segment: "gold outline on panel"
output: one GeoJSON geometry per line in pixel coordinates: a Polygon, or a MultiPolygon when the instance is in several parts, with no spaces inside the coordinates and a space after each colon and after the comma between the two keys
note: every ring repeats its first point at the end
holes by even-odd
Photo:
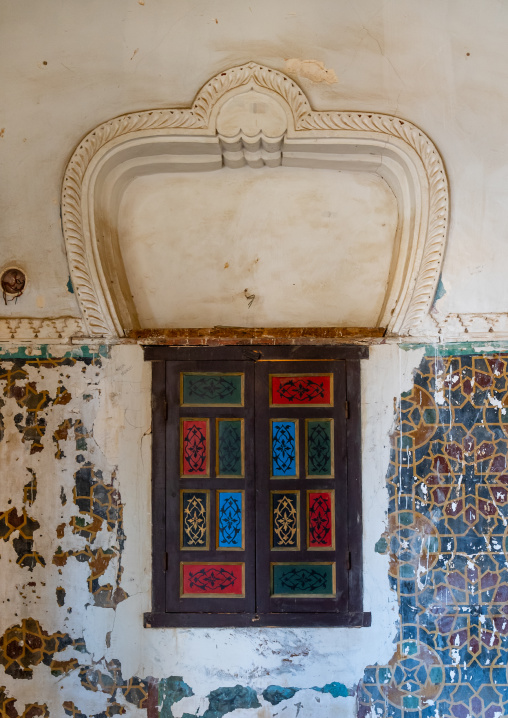
{"type": "Polygon", "coordinates": [[[180,453],[180,478],[191,478],[195,479],[204,478],[210,478],[210,454],[211,444],[210,423],[210,419],[205,417],[180,417],[180,439],[179,443],[180,447],[179,449],[180,453]],[[207,442],[206,471],[205,473],[183,474],[183,421],[195,421],[206,422],[207,428],[207,442]]]}
{"type": "Polygon", "coordinates": [[[180,564],[180,598],[221,598],[225,599],[232,598],[245,598],[245,562],[218,562],[182,561],[180,564]],[[242,594],[212,594],[206,593],[196,594],[187,594],[183,593],[183,569],[184,565],[187,566],[193,565],[204,566],[231,566],[238,565],[242,566],[242,594]]]}
{"type": "Polygon", "coordinates": [[[269,407],[287,407],[291,408],[314,407],[334,407],[334,376],[333,372],[319,372],[309,373],[302,372],[298,373],[279,373],[269,374],[269,407]],[[311,377],[314,376],[328,376],[330,379],[330,403],[319,404],[317,403],[306,403],[290,404],[292,403],[279,404],[273,403],[273,394],[272,379],[275,377],[311,377]]]}
{"type": "Polygon", "coordinates": [[[208,551],[210,547],[210,490],[206,489],[190,489],[186,488],[184,489],[180,489],[180,550],[187,551],[208,551]],[[184,546],[183,541],[184,528],[183,515],[183,497],[184,493],[193,494],[191,493],[206,493],[206,504],[205,508],[206,512],[206,540],[204,546],[196,546],[194,547],[184,546]]]}
{"type": "Polygon", "coordinates": [[[316,566],[323,565],[332,565],[332,584],[333,592],[324,594],[280,594],[270,593],[270,598],[291,598],[295,597],[300,598],[335,598],[337,594],[336,583],[336,562],[314,562],[306,561],[300,562],[296,561],[294,562],[291,561],[287,562],[270,562],[270,589],[272,592],[274,583],[273,572],[273,566],[292,565],[316,566]]]}
{"type": "Polygon", "coordinates": [[[180,406],[185,407],[244,407],[244,399],[245,377],[244,372],[204,372],[206,371],[196,372],[184,371],[180,373],[180,406]],[[184,390],[183,383],[183,379],[184,375],[215,376],[241,376],[241,398],[240,403],[183,403],[184,390]]]}
{"type": "Polygon", "coordinates": [[[229,417],[216,417],[215,424],[216,422],[216,437],[215,448],[216,478],[233,479],[245,477],[245,426],[243,418],[229,417]],[[219,423],[223,421],[237,421],[241,422],[241,474],[219,474],[219,423]]]}
{"type": "Polygon", "coordinates": [[[335,478],[334,449],[335,438],[334,431],[334,419],[325,417],[323,418],[306,418],[305,421],[305,468],[305,477],[311,479],[331,479],[335,478]],[[320,475],[322,474],[317,475],[308,473],[308,422],[326,422],[331,422],[330,437],[331,461],[331,473],[327,475],[326,474],[320,475]]]}
{"type": "Polygon", "coordinates": [[[299,551],[301,541],[300,522],[300,491],[291,489],[289,490],[270,490],[270,551],[299,551]],[[296,518],[297,532],[297,545],[289,547],[274,547],[273,542],[273,496],[276,494],[295,494],[297,499],[296,504],[296,508],[297,514],[296,518]]]}
{"type": "Polygon", "coordinates": [[[299,479],[299,419],[297,418],[278,418],[274,417],[269,420],[269,445],[270,449],[269,453],[270,479],[299,479]],[[274,421],[277,422],[286,422],[295,424],[295,463],[296,475],[272,475],[273,465],[273,455],[272,442],[273,436],[272,425],[274,421]]]}
{"type": "Polygon", "coordinates": [[[335,551],[335,489],[308,489],[306,492],[307,495],[306,500],[306,523],[307,527],[306,532],[307,534],[306,539],[307,551],[335,551]],[[327,493],[331,494],[331,520],[332,542],[332,546],[324,547],[310,546],[309,530],[310,528],[310,517],[309,494],[311,493],[327,493]]]}
{"type": "Polygon", "coordinates": [[[240,489],[222,489],[216,490],[216,527],[215,546],[217,551],[245,551],[245,491],[240,489]],[[241,547],[227,547],[219,546],[219,493],[240,493],[242,501],[242,543],[241,547]]]}

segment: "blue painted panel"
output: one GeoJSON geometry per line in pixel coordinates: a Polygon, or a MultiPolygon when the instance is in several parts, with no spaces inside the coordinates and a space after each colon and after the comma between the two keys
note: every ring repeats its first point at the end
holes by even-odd
{"type": "Polygon", "coordinates": [[[297,443],[296,439],[297,429],[296,430],[297,420],[274,420],[272,423],[271,459],[272,471],[272,476],[297,476],[297,443]]]}
{"type": "Polygon", "coordinates": [[[243,492],[239,491],[235,492],[221,491],[217,495],[217,548],[230,549],[243,549],[243,492]]]}

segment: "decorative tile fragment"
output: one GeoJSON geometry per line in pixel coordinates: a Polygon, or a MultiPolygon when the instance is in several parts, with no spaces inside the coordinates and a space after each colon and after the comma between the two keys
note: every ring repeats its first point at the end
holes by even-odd
{"type": "Polygon", "coordinates": [[[388,477],[389,511],[387,530],[376,543],[376,551],[390,555],[389,579],[398,596],[400,628],[397,649],[387,665],[367,666],[359,692],[358,718],[373,716],[433,718],[437,715],[458,718],[492,718],[508,715],[508,544],[508,501],[507,440],[508,390],[507,355],[425,356],[414,376],[414,387],[402,395],[397,426],[394,432],[388,477]]]}

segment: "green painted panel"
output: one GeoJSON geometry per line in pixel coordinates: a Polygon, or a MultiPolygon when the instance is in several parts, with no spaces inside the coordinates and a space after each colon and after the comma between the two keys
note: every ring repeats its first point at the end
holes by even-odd
{"type": "Polygon", "coordinates": [[[242,432],[243,428],[241,419],[220,419],[218,422],[218,459],[217,476],[243,476],[243,458],[242,454],[243,450],[242,432]]]}
{"type": "Polygon", "coordinates": [[[285,596],[335,596],[335,564],[331,563],[272,563],[272,595],[285,596]]]}
{"type": "Polygon", "coordinates": [[[195,373],[181,373],[181,405],[202,406],[243,406],[243,374],[195,373]]]}
{"type": "Polygon", "coordinates": [[[307,446],[307,476],[325,476],[329,477],[333,474],[332,459],[332,446],[331,437],[332,420],[307,420],[307,434],[306,438],[307,446]]]}

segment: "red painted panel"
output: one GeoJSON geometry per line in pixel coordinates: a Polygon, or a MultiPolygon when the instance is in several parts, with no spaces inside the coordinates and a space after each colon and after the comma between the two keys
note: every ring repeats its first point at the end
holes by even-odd
{"type": "Polygon", "coordinates": [[[202,419],[183,419],[181,422],[181,472],[183,476],[208,476],[209,470],[209,424],[208,420],[202,419]]]}
{"type": "Polygon", "coordinates": [[[244,596],[243,563],[181,563],[181,579],[182,595],[233,596],[244,596]]]}
{"type": "Polygon", "coordinates": [[[289,376],[285,375],[275,375],[271,377],[271,405],[331,405],[332,389],[332,379],[331,375],[293,375],[289,376]]]}
{"type": "Polygon", "coordinates": [[[333,496],[332,492],[312,492],[308,491],[308,548],[331,548],[333,545],[333,496]]]}

